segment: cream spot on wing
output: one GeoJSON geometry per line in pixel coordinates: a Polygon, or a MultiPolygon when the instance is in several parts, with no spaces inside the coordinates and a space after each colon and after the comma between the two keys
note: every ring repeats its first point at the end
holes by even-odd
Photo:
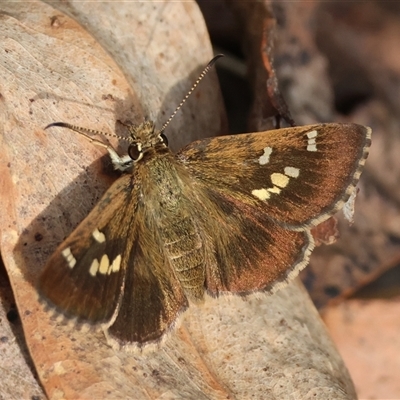
{"type": "Polygon", "coordinates": [[[282,188],[286,187],[289,181],[289,177],[283,174],[279,173],[275,173],[271,174],[271,180],[273,184],[274,185],[279,187],[282,188]]]}
{"type": "Polygon", "coordinates": [[[270,194],[267,190],[263,188],[264,189],[256,189],[252,191],[252,195],[253,195],[261,200],[266,200],[270,198],[270,194]]]}
{"type": "Polygon", "coordinates": [[[284,172],[285,174],[278,173],[274,173],[270,176],[273,186],[269,188],[256,189],[252,191],[252,195],[263,201],[268,200],[271,196],[271,194],[280,194],[281,190],[287,186],[291,178],[297,178],[300,173],[300,169],[293,167],[285,167],[284,172]]]}
{"type": "Polygon", "coordinates": [[[99,268],[99,261],[96,259],[95,258],[92,262],[92,263],[89,270],[90,275],[94,277],[94,275],[95,277],[99,268]]]}
{"type": "Polygon", "coordinates": [[[108,274],[112,274],[110,273],[115,272],[119,271],[121,263],[121,255],[118,255],[113,261],[108,270],[108,274]]]}
{"type": "Polygon", "coordinates": [[[70,248],[69,247],[67,248],[62,251],[62,255],[66,258],[67,258],[71,255],[72,255],[70,248]]]}
{"type": "Polygon", "coordinates": [[[106,241],[106,237],[105,237],[104,233],[101,232],[97,229],[95,229],[92,233],[93,238],[97,241],[97,242],[102,243],[106,241]]]}
{"type": "Polygon", "coordinates": [[[269,188],[267,189],[269,193],[280,194],[281,190],[279,187],[275,186],[271,187],[273,188],[269,188]]]}
{"type": "Polygon", "coordinates": [[[311,131],[307,133],[307,137],[310,139],[315,138],[317,137],[318,133],[316,130],[312,130],[314,131],[311,131]]]}
{"type": "Polygon", "coordinates": [[[102,257],[100,262],[99,269],[98,269],[101,274],[107,274],[110,263],[108,256],[105,253],[102,257]]]}
{"type": "Polygon", "coordinates": [[[69,267],[72,269],[76,264],[76,260],[74,256],[72,254],[70,247],[68,247],[62,251],[62,254],[67,262],[69,267]]]}
{"type": "Polygon", "coordinates": [[[285,175],[286,175],[293,178],[297,178],[299,176],[300,170],[298,168],[292,167],[285,167],[284,171],[285,175]]]}
{"type": "Polygon", "coordinates": [[[314,130],[307,133],[308,140],[307,151],[309,151],[313,152],[317,151],[316,140],[318,133],[316,130],[314,130]]]}
{"type": "Polygon", "coordinates": [[[270,147],[265,147],[264,149],[264,153],[263,155],[259,157],[259,163],[260,165],[264,165],[268,163],[269,161],[270,156],[272,153],[272,148],[270,147]]]}
{"type": "Polygon", "coordinates": [[[315,144],[311,144],[313,145],[308,145],[307,147],[307,151],[314,152],[318,151],[317,150],[317,148],[315,144]]]}
{"type": "Polygon", "coordinates": [[[290,178],[297,178],[300,174],[300,169],[293,167],[284,167],[285,175],[278,172],[271,174],[271,181],[273,186],[267,189],[264,188],[260,189],[255,189],[250,193],[254,196],[263,201],[267,200],[271,198],[271,194],[280,194],[283,188],[284,188],[289,184],[290,178]]]}

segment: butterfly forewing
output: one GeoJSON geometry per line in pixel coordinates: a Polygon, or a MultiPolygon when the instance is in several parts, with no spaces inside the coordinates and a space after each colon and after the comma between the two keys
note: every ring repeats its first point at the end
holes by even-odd
{"type": "Polygon", "coordinates": [[[44,297],[66,314],[94,322],[101,322],[109,320],[112,316],[117,306],[127,266],[125,254],[128,250],[125,246],[117,237],[120,233],[119,227],[126,214],[126,209],[129,205],[129,198],[133,193],[130,181],[131,177],[127,175],[115,182],[106,193],[89,215],[59,247],[48,261],[39,281],[39,290],[44,297]]]}
{"type": "Polygon", "coordinates": [[[346,201],[360,176],[361,170],[367,156],[370,143],[370,128],[354,124],[318,124],[256,133],[212,138],[192,143],[182,150],[177,156],[187,166],[198,184],[216,189],[222,194],[228,194],[240,202],[254,206],[265,211],[270,218],[285,226],[299,228],[316,224],[327,218],[346,201]]]}
{"type": "Polygon", "coordinates": [[[187,307],[187,301],[168,261],[165,257],[157,233],[151,230],[144,214],[144,205],[138,198],[133,176],[125,175],[113,184],[89,215],[61,245],[47,263],[39,282],[39,290],[50,303],[66,314],[91,323],[105,323],[108,327],[109,334],[118,344],[135,343],[139,346],[144,342],[158,341],[174,322],[178,314],[187,307]]]}

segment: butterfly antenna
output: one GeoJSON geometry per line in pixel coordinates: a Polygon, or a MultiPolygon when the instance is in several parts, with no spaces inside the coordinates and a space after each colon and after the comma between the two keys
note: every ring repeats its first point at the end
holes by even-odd
{"type": "Polygon", "coordinates": [[[196,88],[200,82],[205,76],[209,71],[218,59],[225,56],[222,54],[218,54],[211,60],[200,74],[198,78],[193,85],[181,102],[176,108],[169,118],[164,124],[159,132],[163,132],[177,113],[181,108],[186,101],[196,88]]]}
{"type": "Polygon", "coordinates": [[[103,147],[107,148],[110,146],[98,140],[93,138],[89,135],[101,135],[110,137],[114,137],[120,140],[129,141],[129,139],[125,137],[113,134],[111,134],[92,129],[76,126],[68,123],[60,122],[56,122],[48,125],[43,129],[47,129],[53,127],[60,127],[67,128],[78,133],[83,136],[87,139],[92,143],[99,145],[103,147]]]}

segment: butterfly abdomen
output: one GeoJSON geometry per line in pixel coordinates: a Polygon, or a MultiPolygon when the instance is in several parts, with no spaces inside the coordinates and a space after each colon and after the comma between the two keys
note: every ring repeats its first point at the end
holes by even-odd
{"type": "Polygon", "coordinates": [[[152,225],[156,227],[163,246],[165,255],[174,271],[176,277],[180,283],[187,297],[194,301],[200,301],[204,295],[205,270],[204,265],[204,248],[197,221],[193,214],[190,198],[192,194],[190,186],[187,184],[188,180],[187,172],[176,163],[173,158],[168,156],[160,158],[147,164],[147,174],[155,182],[144,195],[149,216],[153,219],[152,225]]]}
{"type": "Polygon", "coordinates": [[[187,297],[194,301],[198,301],[202,299],[204,294],[204,283],[205,279],[204,264],[204,250],[203,245],[195,224],[191,218],[180,215],[176,215],[172,222],[170,218],[168,225],[163,224],[161,231],[165,252],[176,275],[184,290],[187,297]]]}

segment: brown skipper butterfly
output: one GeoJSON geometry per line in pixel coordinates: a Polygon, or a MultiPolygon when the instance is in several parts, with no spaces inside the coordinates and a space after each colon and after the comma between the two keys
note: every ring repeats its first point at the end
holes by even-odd
{"type": "MultiPolygon", "coordinates": [[[[327,123],[230,136],[215,137],[191,143],[174,155],[169,149],[163,131],[186,97],[162,129],[158,130],[151,121],[129,127],[130,143],[127,156],[121,157],[109,146],[92,138],[89,134],[98,132],[62,123],[48,125],[70,128],[108,149],[115,168],[125,172],[107,191],[92,211],[58,248],[48,261],[39,281],[39,292],[54,306],[68,316],[105,326],[110,343],[141,348],[150,343],[158,343],[172,327],[177,318],[190,304],[202,302],[205,292],[213,296],[229,293],[244,295],[257,291],[275,292],[307,265],[313,246],[310,230],[340,209],[354,191],[369,151],[371,132],[369,128],[354,124],[327,123]]],[[[217,58],[210,62],[188,94],[194,89],[217,58]]]]}

